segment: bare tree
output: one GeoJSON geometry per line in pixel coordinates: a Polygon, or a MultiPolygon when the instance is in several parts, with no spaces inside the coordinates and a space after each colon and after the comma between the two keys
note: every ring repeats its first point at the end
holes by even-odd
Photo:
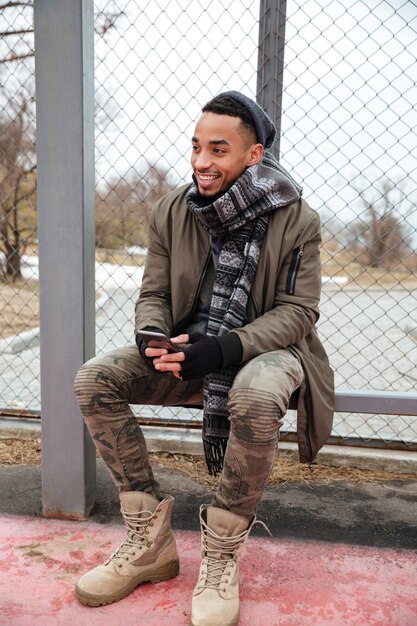
{"type": "MultiPolygon", "coordinates": [[[[34,45],[33,38],[34,34],[33,21],[33,0],[12,0],[5,2],[0,2],[0,15],[5,26],[0,32],[0,38],[3,42],[3,48],[0,54],[0,64],[8,64],[29,59],[34,56],[34,45]]],[[[113,0],[105,3],[105,8],[99,7],[95,15],[95,33],[101,36],[104,36],[115,27],[117,21],[124,15],[124,11],[118,11],[116,2],[113,0]]]]}
{"type": "Polygon", "coordinates": [[[14,281],[21,278],[21,255],[28,243],[34,236],[36,232],[36,219],[31,218],[35,211],[35,201],[34,197],[36,185],[34,128],[27,113],[30,104],[24,97],[14,104],[14,114],[11,118],[3,113],[0,118],[0,249],[3,261],[1,265],[3,280],[14,281]]]}
{"type": "MultiPolygon", "coordinates": [[[[34,71],[34,49],[33,0],[0,1],[0,108],[0,180],[0,276],[3,280],[14,281],[21,277],[21,258],[28,243],[35,238],[37,230],[35,189],[36,185],[35,124],[34,104],[35,100],[34,71]]],[[[114,0],[99,0],[95,18],[95,30],[97,37],[104,37],[115,28],[117,21],[124,15],[124,11],[119,11],[114,0]]]]}
{"type": "Polygon", "coordinates": [[[33,26],[33,2],[29,0],[27,1],[9,1],[0,3],[0,15],[2,19],[3,28],[0,32],[0,39],[2,43],[0,57],[0,64],[4,65],[21,61],[28,59],[34,56],[33,35],[34,31],[33,26]]]}
{"type": "Polygon", "coordinates": [[[97,247],[114,248],[129,245],[147,246],[148,219],[151,208],[158,199],[173,189],[175,183],[169,179],[167,171],[156,165],[149,165],[145,171],[130,170],[126,175],[118,179],[113,179],[105,183],[96,193],[96,243],[97,247]]]}
{"type": "Polygon", "coordinates": [[[367,253],[369,266],[376,268],[380,267],[389,268],[399,264],[409,252],[412,229],[406,218],[411,212],[412,206],[405,210],[406,195],[400,186],[387,179],[381,181],[379,190],[375,196],[375,188],[368,185],[366,189],[355,187],[364,208],[364,215],[356,220],[350,227],[351,239],[350,246],[367,253]]]}

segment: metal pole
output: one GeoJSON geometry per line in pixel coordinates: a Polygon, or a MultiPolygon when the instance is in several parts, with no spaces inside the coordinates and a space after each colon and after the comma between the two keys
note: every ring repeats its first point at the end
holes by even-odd
{"type": "Polygon", "coordinates": [[[37,128],[40,287],[42,455],[42,501],[44,515],[84,520],[91,511],[95,497],[95,456],[94,447],[78,409],[73,390],[74,377],[80,365],[95,352],[94,218],[94,98],[93,65],[93,0],[35,0],[34,5],[36,66],[37,128]]]}
{"type": "Polygon", "coordinates": [[[257,101],[273,120],[277,129],[277,135],[271,150],[278,160],[280,155],[280,145],[283,87],[285,36],[286,8],[286,0],[261,0],[260,6],[258,56],[257,93],[257,101]]]}

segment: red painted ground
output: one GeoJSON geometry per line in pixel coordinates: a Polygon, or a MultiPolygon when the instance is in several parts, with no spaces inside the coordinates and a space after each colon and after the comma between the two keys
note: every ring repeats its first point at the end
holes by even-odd
{"type": "MultiPolygon", "coordinates": [[[[150,626],[186,626],[189,622],[190,597],[199,565],[199,537],[198,533],[176,532],[181,560],[181,572],[176,579],[156,585],[142,585],[128,598],[107,607],[91,608],[80,605],[74,597],[73,588],[78,576],[90,567],[103,561],[124,536],[123,528],[92,523],[66,522],[27,517],[2,516],[0,522],[0,626],[40,625],[45,626],[120,626],[143,625],[150,626]]],[[[417,626],[417,553],[411,552],[310,542],[306,543],[254,538],[250,538],[241,561],[241,626],[417,626]]]]}

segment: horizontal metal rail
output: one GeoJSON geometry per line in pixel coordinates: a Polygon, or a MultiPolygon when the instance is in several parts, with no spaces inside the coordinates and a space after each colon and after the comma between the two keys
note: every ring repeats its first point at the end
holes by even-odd
{"type": "Polygon", "coordinates": [[[335,412],[352,413],[380,414],[387,415],[398,415],[417,416],[417,393],[407,392],[376,391],[366,390],[359,391],[341,390],[336,393],[335,400],[335,412]]]}
{"type": "MultiPolygon", "coordinates": [[[[392,415],[417,416],[417,393],[371,391],[367,390],[361,391],[342,390],[336,393],[335,402],[335,412],[348,413],[359,413],[392,415]]],[[[417,451],[417,442],[408,443],[393,439],[387,440],[379,438],[374,438],[331,436],[326,443],[330,445],[411,451],[417,451]]],[[[180,427],[192,430],[201,430],[201,420],[186,421],[175,417],[168,419],[157,416],[150,418],[144,418],[139,415],[137,418],[139,423],[145,425],[154,425],[162,429],[170,429],[180,427]]],[[[0,409],[0,429],[1,427],[1,418],[15,418],[17,428],[19,418],[37,421],[41,419],[41,412],[17,409],[0,409]]],[[[297,442],[296,432],[280,430],[280,441],[297,442]]]]}
{"type": "MultiPolygon", "coordinates": [[[[335,412],[346,413],[358,413],[392,415],[417,416],[417,393],[411,392],[356,390],[341,389],[335,393],[335,412]]],[[[0,416],[26,417],[41,418],[41,412],[17,408],[0,408],[0,416]]],[[[163,420],[170,424],[170,420],[163,420]]],[[[171,421],[175,422],[175,418],[171,421]]]]}

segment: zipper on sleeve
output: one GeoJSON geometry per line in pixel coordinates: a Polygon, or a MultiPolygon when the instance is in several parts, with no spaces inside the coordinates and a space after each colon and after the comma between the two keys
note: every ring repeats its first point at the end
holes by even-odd
{"type": "Polygon", "coordinates": [[[301,261],[304,251],[304,243],[302,245],[294,249],[292,255],[286,283],[286,293],[290,295],[294,295],[296,281],[301,261]]]}
{"type": "Polygon", "coordinates": [[[314,462],[313,454],[312,437],[312,430],[311,413],[307,396],[306,392],[306,399],[305,403],[307,415],[307,437],[306,435],[309,457],[309,464],[310,470],[314,462]]]}

